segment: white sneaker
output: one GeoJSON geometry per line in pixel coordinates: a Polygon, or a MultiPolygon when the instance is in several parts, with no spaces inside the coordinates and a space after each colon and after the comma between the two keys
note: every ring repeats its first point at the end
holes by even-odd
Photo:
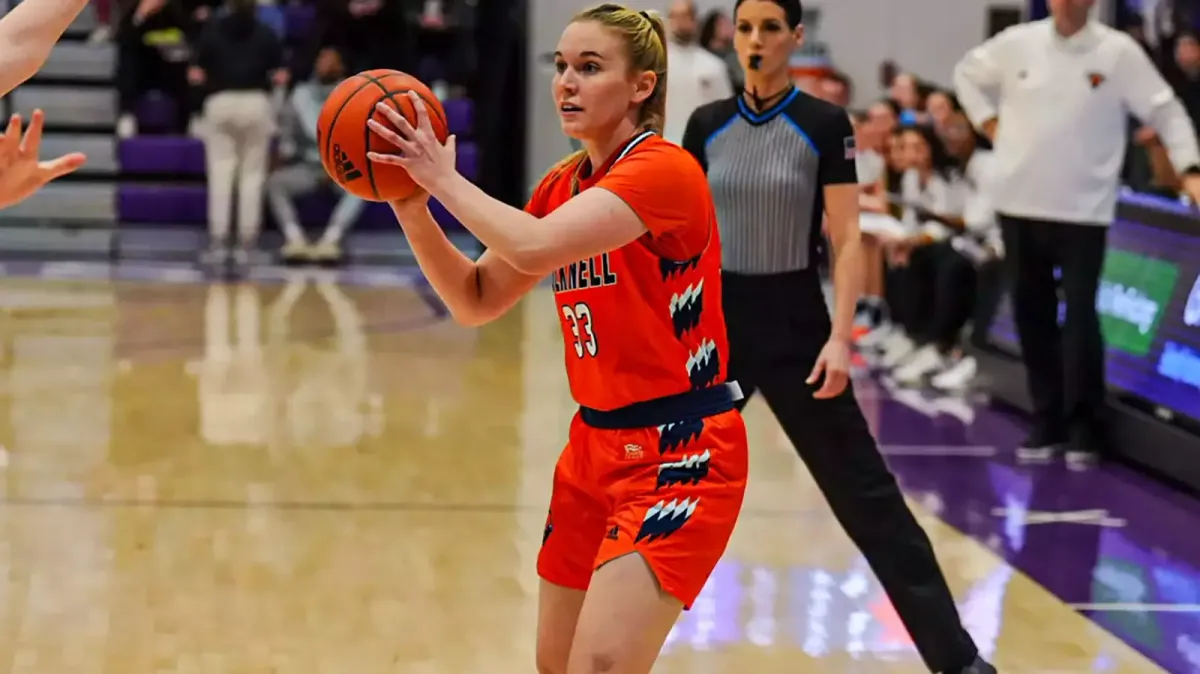
{"type": "Polygon", "coordinates": [[[127,139],[136,136],[138,131],[137,119],[130,113],[125,113],[120,116],[117,122],[116,129],[117,136],[122,139],[127,139]]]}
{"type": "Polygon", "coordinates": [[[899,384],[911,386],[921,384],[925,376],[936,372],[944,367],[945,362],[942,355],[934,345],[926,345],[917,350],[898,367],[892,374],[894,380],[899,384]]]}
{"type": "Polygon", "coordinates": [[[934,388],[944,391],[956,391],[964,389],[973,381],[977,373],[977,360],[970,356],[965,356],[932,378],[930,383],[934,388]]]}
{"type": "Polygon", "coordinates": [[[96,27],[88,37],[88,44],[102,44],[111,41],[112,37],[112,30],[110,26],[102,24],[96,27]]]}
{"type": "Polygon", "coordinates": [[[905,334],[897,329],[882,345],[883,354],[878,363],[879,367],[889,370],[895,369],[916,352],[916,344],[905,334]]]}
{"type": "Polygon", "coordinates": [[[880,348],[883,344],[895,331],[895,327],[890,322],[884,322],[868,332],[858,339],[856,343],[857,347],[861,350],[872,350],[880,348]]]}

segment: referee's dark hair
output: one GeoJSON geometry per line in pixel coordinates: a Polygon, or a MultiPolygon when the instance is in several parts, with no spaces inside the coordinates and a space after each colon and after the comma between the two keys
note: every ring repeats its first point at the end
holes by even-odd
{"type": "MultiPolygon", "coordinates": [[[[766,1],[773,2],[782,8],[785,12],[789,26],[793,30],[802,24],[803,14],[803,10],[801,0],[764,0],[766,1]]],[[[738,9],[746,0],[736,0],[734,7],[734,11],[735,17],[738,9]]]]}

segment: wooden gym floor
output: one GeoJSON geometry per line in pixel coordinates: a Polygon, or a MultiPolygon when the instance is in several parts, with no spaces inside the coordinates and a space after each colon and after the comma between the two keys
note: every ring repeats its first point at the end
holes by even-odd
{"type": "MultiPolygon", "coordinates": [[[[534,569],[553,467],[571,412],[552,300],[544,289],[499,322],[476,332],[446,323],[412,287],[340,286],[317,274],[281,283],[214,285],[148,281],[7,279],[1,294],[0,485],[4,506],[0,516],[0,671],[17,674],[532,673],[537,581],[534,569]]],[[[879,586],[838,526],[761,401],[747,411],[753,442],[751,486],[743,519],[710,588],[674,632],[656,672],[754,674],[924,671],[879,586]]],[[[1101,671],[1145,674],[1163,670],[1004,563],[995,552],[923,513],[972,632],[1006,674],[1101,671]]]]}

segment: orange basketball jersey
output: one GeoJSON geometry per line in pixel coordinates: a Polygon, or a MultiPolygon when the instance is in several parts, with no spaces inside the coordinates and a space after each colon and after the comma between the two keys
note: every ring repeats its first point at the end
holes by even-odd
{"type": "Polygon", "coordinates": [[[572,177],[579,175],[577,190],[606,189],[622,199],[640,218],[649,232],[639,239],[616,250],[565,266],[553,273],[553,286],[565,343],[566,366],[573,397],[581,406],[607,411],[644,401],[725,383],[727,355],[726,330],[721,303],[721,252],[714,206],[704,171],[688,152],[648,131],[633,138],[599,169],[584,177],[587,159],[554,170],[539,184],[526,210],[542,218],[569,200],[575,194],[572,177]]]}

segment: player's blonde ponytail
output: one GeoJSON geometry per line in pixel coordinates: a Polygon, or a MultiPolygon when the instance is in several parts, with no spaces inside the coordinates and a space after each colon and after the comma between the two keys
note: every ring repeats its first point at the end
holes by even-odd
{"type": "Polygon", "coordinates": [[[655,72],[656,82],[653,92],[642,104],[640,123],[646,128],[662,134],[665,124],[668,66],[666,26],[661,16],[656,13],[643,11],[642,15],[649,24],[649,36],[640,36],[630,45],[635,67],[641,70],[655,72]]]}

